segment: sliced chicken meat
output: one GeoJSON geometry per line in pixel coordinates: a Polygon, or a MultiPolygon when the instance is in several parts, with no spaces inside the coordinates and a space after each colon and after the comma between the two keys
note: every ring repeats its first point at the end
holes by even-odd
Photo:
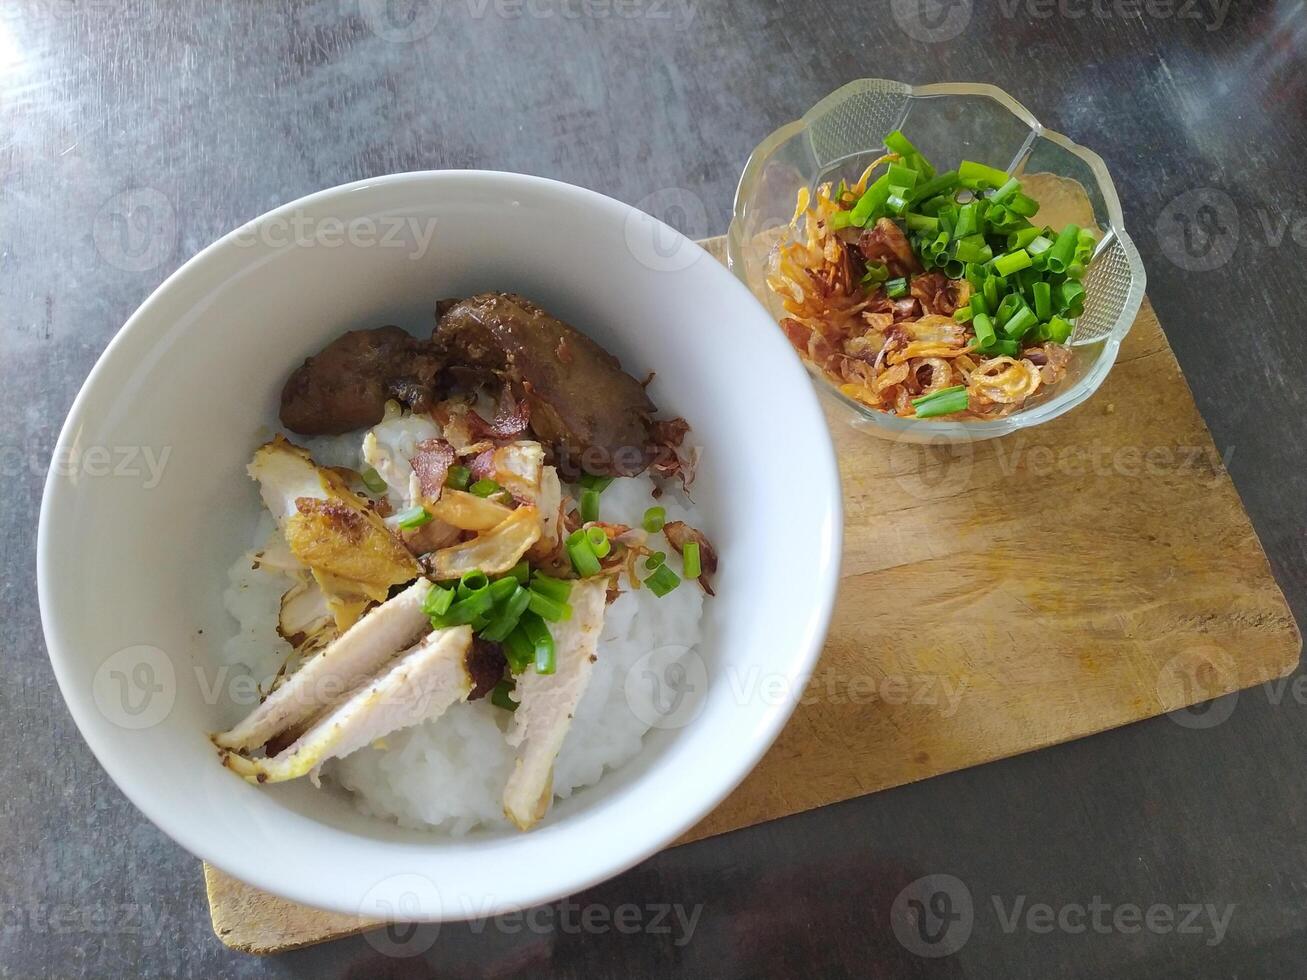
{"type": "Polygon", "coordinates": [[[338,473],[316,465],[308,452],[279,436],[256,451],[247,472],[259,482],[262,497],[295,557],[312,572],[327,599],[339,630],[349,629],[370,603],[385,600],[392,586],[413,580],[420,572],[420,565],[374,510],[347,486],[338,473]]]}
{"type": "Polygon", "coordinates": [[[316,786],[319,769],[329,759],[342,758],[394,732],[440,716],[453,704],[466,699],[473,686],[465,660],[472,643],[472,630],[468,625],[434,631],[386,666],[336,708],[317,719],[293,744],[271,758],[253,759],[224,750],[223,763],[251,783],[279,782],[310,774],[316,786]]]}
{"type": "Polygon", "coordinates": [[[215,743],[223,748],[241,751],[260,748],[280,734],[304,725],[308,720],[332,708],[430,629],[429,619],[421,607],[431,586],[427,579],[420,579],[403,592],[372,610],[308,662],[285,683],[274,691],[248,716],[230,731],[213,736],[215,743]]]}
{"type": "Polygon", "coordinates": [[[588,684],[594,663],[606,602],[607,578],[595,578],[576,582],[569,598],[573,611],[571,618],[552,625],[556,654],[556,673],[542,675],[530,670],[518,677],[515,698],[520,702],[506,740],[518,750],[516,763],[503,794],[504,813],[520,830],[527,830],[545,816],[553,796],[553,765],[571,724],[575,710],[588,684]]]}

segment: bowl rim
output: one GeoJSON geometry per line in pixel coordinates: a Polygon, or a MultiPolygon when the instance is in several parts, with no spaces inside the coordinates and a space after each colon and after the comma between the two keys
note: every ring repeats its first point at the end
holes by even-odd
{"type": "Polygon", "coordinates": [[[904,95],[905,99],[958,95],[986,97],[1000,104],[1029,127],[1030,133],[1005,170],[1011,172],[1025,160],[1036,141],[1043,137],[1083,160],[1097,181],[1107,212],[1108,226],[1098,248],[1119,240],[1133,274],[1131,286],[1116,325],[1108,334],[1084,345],[1104,347],[1092,366],[1078,384],[1033,407],[999,419],[968,421],[904,418],[870,408],[842,393],[822,372],[803,360],[804,367],[818,388],[853,414],[852,426],[861,430],[881,430],[892,438],[959,443],[982,441],[1038,425],[1063,415],[1092,397],[1114,365],[1121,345],[1138,316],[1146,290],[1146,272],[1134,242],[1125,229],[1119,196],[1102,156],[1061,133],[1046,128],[1028,108],[1004,90],[989,83],[944,82],[916,85],[896,80],[870,77],[852,80],[816,103],[798,119],[785,124],[766,136],[752,151],[737,183],[726,241],[727,266],[748,286],[745,269],[743,221],[747,195],[758,180],[764,166],[778,147],[809,130],[813,123],[854,94],[873,89],[904,95]]]}
{"type": "MultiPolygon", "coordinates": [[[[307,882],[275,877],[274,865],[251,853],[236,860],[239,847],[223,847],[190,827],[184,811],[172,811],[156,793],[143,768],[90,735],[96,726],[87,723],[96,710],[90,687],[59,616],[67,612],[67,603],[58,598],[55,520],[70,503],[68,483],[54,464],[76,439],[86,419],[87,404],[116,369],[128,342],[159,328],[155,311],[171,294],[205,283],[212,260],[231,251],[239,237],[260,225],[373,188],[411,186],[426,192],[456,195],[459,185],[500,184],[506,195],[529,187],[596,211],[598,220],[649,219],[679,247],[698,249],[722,289],[736,291],[738,303],[755,306],[768,323],[772,319],[749,289],[696,243],[673,228],[630,205],[587,188],[544,177],[494,170],[425,170],[387,174],[337,185],[294,199],[241,224],[191,256],[149,293],[105,347],[78,391],[60,431],[43,489],[36,539],[36,578],[41,621],[49,660],[65,704],[86,744],[119,789],[147,819],[192,855],[257,888],[310,907],[352,915],[364,914],[361,909],[307,882]]],[[[801,625],[802,642],[791,651],[786,670],[793,681],[784,698],[760,711],[749,734],[715,771],[718,777],[712,788],[681,809],[678,817],[637,843],[609,850],[604,860],[577,863],[582,870],[540,884],[523,875],[520,883],[474,914],[491,916],[550,902],[605,881],[662,850],[710,813],[751,773],[788,722],[817,663],[830,625],[839,583],[843,530],[842,488],[835,449],[820,401],[809,384],[792,384],[795,409],[818,438],[814,447],[816,467],[810,489],[824,484],[825,492],[812,493],[809,504],[821,508],[819,541],[813,542],[808,576],[818,597],[801,625]]],[[[450,921],[468,918],[469,911],[454,909],[444,900],[436,911],[420,910],[410,921],[450,921]]],[[[456,839],[436,833],[438,841],[456,839]]]]}

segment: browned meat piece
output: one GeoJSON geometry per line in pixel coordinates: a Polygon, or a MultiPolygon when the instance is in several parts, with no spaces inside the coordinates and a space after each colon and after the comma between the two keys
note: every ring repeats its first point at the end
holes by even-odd
{"type": "Polygon", "coordinates": [[[483,697],[490,693],[503,678],[507,662],[501,644],[475,637],[471,648],[466,655],[466,665],[473,687],[466,700],[473,701],[483,697]]]}
{"type": "Polygon", "coordinates": [[[385,402],[392,397],[421,412],[429,408],[440,363],[432,345],[393,325],[380,328],[346,332],[293,372],[282,391],[280,417],[283,424],[292,431],[306,435],[340,434],[379,423],[383,419],[385,402]]]}
{"type": "Polygon", "coordinates": [[[434,338],[468,385],[493,380],[509,384],[515,397],[527,404],[531,426],[537,437],[561,457],[576,458],[587,471],[634,476],[648,465],[650,442],[649,421],[656,410],[640,382],[623,371],[618,361],[590,338],[524,298],[513,294],[485,293],[468,298],[444,312],[434,338]]]}

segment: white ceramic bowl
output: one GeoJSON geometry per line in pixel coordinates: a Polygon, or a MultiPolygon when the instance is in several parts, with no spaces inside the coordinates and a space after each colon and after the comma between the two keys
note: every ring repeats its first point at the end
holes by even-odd
{"type": "Polygon", "coordinates": [[[345,913],[413,921],[485,916],[558,898],[618,873],[668,844],[713,808],[754,766],[787,720],[819,653],[836,591],[841,535],[839,478],[825,421],[804,371],[764,309],[725,268],[670,228],[615,200],[563,183],[499,172],[427,172],[389,176],[325,190],[271,212],[201,251],[149,297],[110,344],[80,392],[61,435],[43,499],[38,544],[39,602],[51,661],[67,704],[90,747],[118,785],[151,820],[191,852],[246,882],[296,901],[345,913]],[[236,628],[222,604],[226,568],[248,545],[259,503],[243,466],[276,419],[279,390],[292,367],[346,329],[395,322],[417,333],[431,330],[435,300],[490,289],[520,291],[592,335],[637,376],[657,371],[651,392],[663,412],[685,415],[704,454],[694,494],[722,557],[717,598],[707,604],[703,653],[708,679],[696,717],[682,728],[652,731],[636,760],[559,804],[536,830],[454,838],[408,830],[358,814],[346,801],[299,782],[256,789],[220,766],[206,735],[230,720],[234,678],[215,667],[217,648],[236,628]]]}

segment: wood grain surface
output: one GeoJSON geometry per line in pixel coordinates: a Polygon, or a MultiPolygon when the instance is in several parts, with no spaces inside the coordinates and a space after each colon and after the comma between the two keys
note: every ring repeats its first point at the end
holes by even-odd
{"type": "MultiPolygon", "coordinates": [[[[756,769],[718,808],[676,843],[683,844],[839,801],[1047,746],[1189,706],[1285,675],[1298,664],[1302,638],[1150,305],[1146,300],[1110,376],[1093,399],[1052,423],[1001,439],[961,446],[923,446],[878,439],[856,430],[833,400],[826,407],[839,458],[846,505],[842,580],[831,629],[817,669],[786,729],[756,769]]],[[[225,944],[245,952],[275,953],[362,931],[376,922],[313,910],[258,891],[206,865],[205,878],[214,929],[225,944]]],[[[1050,221],[1087,220],[1065,196],[1043,209],[1050,221]]],[[[720,259],[721,238],[704,243],[720,259]]],[[[1202,713],[1178,719],[1201,727],[1202,713]]]]}

